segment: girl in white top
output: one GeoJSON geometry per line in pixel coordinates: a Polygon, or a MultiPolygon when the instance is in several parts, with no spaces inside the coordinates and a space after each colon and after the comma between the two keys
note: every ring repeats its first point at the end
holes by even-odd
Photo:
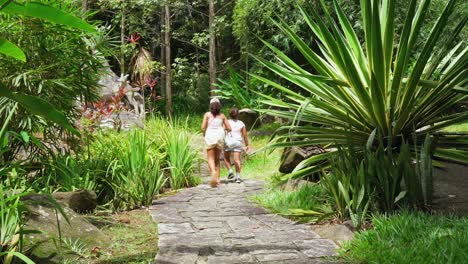
{"type": "Polygon", "coordinates": [[[245,144],[247,153],[250,152],[249,142],[245,125],[243,122],[237,119],[239,112],[237,108],[231,108],[229,111],[230,119],[228,121],[232,129],[232,130],[229,136],[232,136],[233,139],[239,141],[239,144],[231,148],[225,147],[224,157],[224,161],[226,166],[228,170],[228,180],[234,180],[234,175],[231,166],[231,154],[233,154],[234,163],[236,168],[236,174],[235,181],[239,183],[241,182],[240,178],[241,168],[241,155],[243,142],[245,144]]]}
{"type": "Polygon", "coordinates": [[[224,140],[225,130],[229,132],[232,130],[224,114],[220,113],[221,106],[220,102],[217,98],[213,98],[210,102],[210,112],[205,113],[201,127],[205,140],[206,149],[207,149],[208,164],[212,175],[211,186],[215,187],[220,184],[220,163],[219,159],[220,153],[223,149],[224,145],[224,140]]]}

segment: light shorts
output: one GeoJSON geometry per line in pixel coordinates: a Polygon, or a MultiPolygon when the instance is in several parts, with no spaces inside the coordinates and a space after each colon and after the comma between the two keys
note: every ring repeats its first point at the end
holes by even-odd
{"type": "Polygon", "coordinates": [[[232,148],[228,148],[226,145],[225,151],[228,152],[242,152],[242,142],[240,139],[239,142],[238,146],[232,148]]]}

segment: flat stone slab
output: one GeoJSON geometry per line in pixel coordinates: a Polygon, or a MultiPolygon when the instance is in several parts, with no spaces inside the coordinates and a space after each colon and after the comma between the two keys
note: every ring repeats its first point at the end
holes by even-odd
{"type": "Polygon", "coordinates": [[[159,240],[158,245],[159,250],[154,263],[200,264],[205,263],[324,263],[328,261],[322,257],[334,256],[338,247],[333,241],[320,238],[308,225],[298,224],[290,220],[268,212],[264,209],[250,202],[248,198],[263,191],[263,182],[248,180],[239,184],[235,183],[224,184],[217,188],[212,188],[205,184],[181,191],[175,195],[157,200],[150,208],[150,213],[154,221],[158,223],[159,240]]]}

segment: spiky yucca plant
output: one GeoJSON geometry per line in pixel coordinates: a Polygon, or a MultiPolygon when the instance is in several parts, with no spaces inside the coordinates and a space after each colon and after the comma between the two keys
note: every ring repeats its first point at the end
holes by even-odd
{"type": "MultiPolygon", "coordinates": [[[[424,18],[429,6],[430,0],[411,1],[400,37],[395,47],[394,0],[361,0],[364,39],[362,43],[336,0],[334,6],[338,22],[333,19],[324,2],[320,0],[324,15],[320,17],[315,10],[310,14],[301,11],[317,42],[318,51],[307,45],[287,24],[280,20],[276,24],[286,34],[310,65],[300,65],[269,43],[263,41],[276,55],[277,63],[257,58],[268,69],[302,90],[297,92],[274,81],[257,75],[252,76],[282,91],[286,101],[263,94],[263,103],[274,107],[264,111],[270,114],[294,120],[293,125],[280,128],[284,133],[272,142],[272,147],[303,146],[321,144],[331,146],[344,145],[350,141],[359,146],[365,145],[371,134],[377,135],[371,144],[378,145],[380,141],[391,151],[398,151],[403,141],[410,141],[411,145],[421,146],[426,134],[436,135],[434,155],[464,162],[467,152],[467,135],[447,136],[440,131],[447,126],[468,120],[468,113],[448,113],[450,109],[467,97],[468,48],[461,43],[454,43],[458,34],[466,23],[468,17],[462,17],[460,23],[451,37],[443,41],[441,35],[455,4],[455,0],[449,0],[428,36],[423,40],[418,39],[424,18]],[[423,50],[416,55],[414,47],[417,41],[424,41],[423,50]],[[436,50],[436,45],[442,48],[436,50]]],[[[309,166],[315,161],[328,157],[329,153],[305,159],[291,176],[299,177],[318,170],[317,166],[309,166]]]]}

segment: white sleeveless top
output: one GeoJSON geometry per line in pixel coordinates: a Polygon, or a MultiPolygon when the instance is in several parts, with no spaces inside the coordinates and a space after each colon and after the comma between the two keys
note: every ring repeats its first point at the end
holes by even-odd
{"type": "Polygon", "coordinates": [[[207,129],[208,130],[212,129],[219,130],[219,129],[224,130],[223,125],[223,119],[210,117],[208,120],[208,124],[207,129]]]}

